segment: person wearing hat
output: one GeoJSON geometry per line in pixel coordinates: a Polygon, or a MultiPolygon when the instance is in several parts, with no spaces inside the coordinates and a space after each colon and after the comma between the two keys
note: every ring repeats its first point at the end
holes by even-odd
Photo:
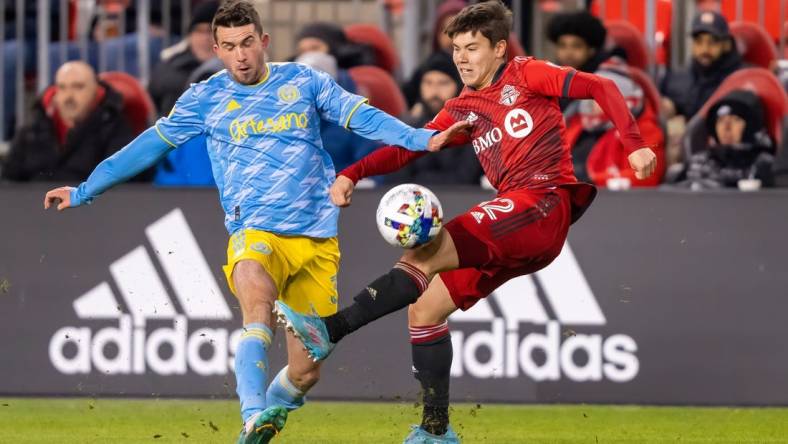
{"type": "Polygon", "coordinates": [[[710,140],[707,147],[691,157],[687,168],[686,181],[693,189],[703,189],[729,187],[737,187],[740,180],[759,180],[761,186],[773,186],[774,182],[773,166],[774,162],[774,145],[766,131],[763,104],[757,95],[747,90],[735,90],[716,102],[709,110],[706,117],[705,128],[710,140]]]}
{"type": "Polygon", "coordinates": [[[355,66],[366,65],[373,65],[375,60],[373,51],[364,45],[357,44],[349,41],[343,29],[336,24],[325,22],[315,22],[304,26],[296,36],[296,56],[309,52],[321,52],[331,54],[336,60],[339,69],[345,70],[355,66]]]}
{"type": "Polygon", "coordinates": [[[689,70],[682,72],[669,72],[662,81],[662,94],[668,99],[663,101],[663,105],[669,117],[675,115],[683,115],[687,120],[698,112],[728,75],[743,67],[743,63],[730,33],[727,21],[722,15],[714,11],[702,11],[693,18],[691,29],[692,43],[691,48],[692,58],[689,70]]]}
{"type": "MultiPolygon", "coordinates": [[[[335,24],[326,22],[313,22],[303,27],[297,34],[295,39],[296,45],[296,55],[290,59],[296,61],[305,54],[312,53],[322,53],[330,55],[334,62],[331,75],[342,88],[353,93],[358,93],[358,88],[349,73],[348,69],[357,66],[374,64],[374,57],[371,48],[350,42],[347,38],[342,28],[335,24]]],[[[311,55],[310,60],[315,59],[311,55]]]]}
{"type": "MultiPolygon", "coordinates": [[[[441,184],[466,184],[479,185],[482,174],[482,169],[473,149],[468,148],[445,150],[417,159],[402,169],[385,177],[385,183],[394,184],[411,182],[430,185],[441,184]]],[[[432,120],[443,107],[446,101],[459,95],[464,86],[454,63],[440,52],[436,52],[426,59],[421,68],[418,99],[406,115],[399,117],[405,122],[415,127],[422,127],[432,120]]]]}
{"type": "Polygon", "coordinates": [[[423,63],[421,77],[419,85],[419,94],[416,102],[407,115],[402,119],[415,127],[421,127],[434,118],[441,109],[446,101],[459,95],[463,86],[458,70],[451,60],[438,54],[433,54],[423,63]]]}
{"type": "Polygon", "coordinates": [[[153,70],[148,90],[160,116],[168,114],[178,98],[189,86],[188,80],[191,74],[205,62],[213,58],[213,39],[211,31],[211,23],[220,3],[219,1],[208,0],[198,4],[194,9],[189,27],[189,33],[183,41],[162,51],[162,60],[153,70]]]}

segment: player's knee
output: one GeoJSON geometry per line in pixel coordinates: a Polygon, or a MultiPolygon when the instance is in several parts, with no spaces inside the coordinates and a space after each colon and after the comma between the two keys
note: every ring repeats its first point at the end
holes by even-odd
{"type": "Polygon", "coordinates": [[[406,250],[399,261],[404,262],[415,267],[427,276],[434,274],[434,267],[432,263],[432,256],[419,249],[414,250],[406,250]]]}
{"type": "Polygon", "coordinates": [[[319,368],[311,368],[313,369],[299,371],[288,375],[291,379],[291,381],[295,386],[303,391],[306,391],[313,386],[318,382],[320,377],[320,373],[319,368]]]}
{"type": "Polygon", "coordinates": [[[436,312],[425,305],[417,303],[411,304],[408,308],[408,323],[410,327],[419,326],[425,326],[436,325],[442,323],[446,320],[445,317],[436,312]]]}

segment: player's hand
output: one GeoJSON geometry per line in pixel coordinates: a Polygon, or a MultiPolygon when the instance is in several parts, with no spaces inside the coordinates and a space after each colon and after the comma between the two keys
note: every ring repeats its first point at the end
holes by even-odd
{"type": "Polygon", "coordinates": [[[427,150],[433,152],[438,151],[445,146],[460,133],[468,130],[473,124],[467,120],[463,120],[455,123],[447,129],[433,136],[429,140],[427,150]]]}
{"type": "Polygon", "coordinates": [[[351,203],[351,196],[354,190],[355,185],[352,180],[345,176],[339,174],[330,188],[330,196],[333,203],[340,207],[348,207],[351,203]]]}
{"type": "Polygon", "coordinates": [[[72,206],[71,205],[70,193],[75,188],[71,187],[61,187],[51,190],[46,193],[44,201],[44,210],[49,209],[53,205],[57,205],[57,210],[61,211],[72,206]]]}
{"type": "Polygon", "coordinates": [[[636,151],[635,151],[628,156],[628,160],[635,173],[636,178],[641,179],[645,179],[651,176],[655,172],[657,165],[656,155],[654,153],[650,148],[642,148],[636,151]]]}

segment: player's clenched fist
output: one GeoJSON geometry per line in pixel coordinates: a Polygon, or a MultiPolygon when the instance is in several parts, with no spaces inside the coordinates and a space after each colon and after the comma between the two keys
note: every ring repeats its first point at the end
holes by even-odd
{"type": "Polygon", "coordinates": [[[44,208],[47,209],[52,205],[57,205],[57,210],[61,211],[67,208],[71,207],[71,203],[70,194],[74,187],[62,187],[51,190],[46,193],[44,203],[44,208]]]}
{"type": "Polygon", "coordinates": [[[656,156],[650,148],[642,148],[636,151],[635,151],[628,156],[628,160],[638,179],[645,179],[651,176],[656,171],[657,163],[656,156]]]}
{"type": "Polygon", "coordinates": [[[352,180],[340,174],[335,180],[330,189],[330,196],[333,203],[340,207],[345,207],[349,206],[351,202],[351,198],[355,185],[352,180]]]}

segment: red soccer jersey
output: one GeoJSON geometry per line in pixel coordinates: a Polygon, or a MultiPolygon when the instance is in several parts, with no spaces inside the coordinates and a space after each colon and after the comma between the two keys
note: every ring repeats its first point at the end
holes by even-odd
{"type": "MultiPolygon", "coordinates": [[[[472,144],[489,181],[501,193],[514,190],[566,186],[572,189],[574,208],[580,212],[573,219],[577,218],[593,196],[594,190],[587,186],[570,186],[577,183],[573,170],[570,147],[566,139],[564,119],[558,104],[558,97],[593,98],[612,120],[619,132],[626,151],[630,152],[645,146],[623,98],[612,81],[529,57],[517,57],[503,66],[491,85],[480,90],[465,88],[459,97],[447,101],[439,114],[425,127],[443,131],[457,121],[468,120],[473,124],[469,136],[452,141],[452,145],[472,144]]],[[[387,147],[376,151],[340,173],[355,181],[361,178],[395,171],[408,162],[425,154],[394,147],[387,147]]]]}

